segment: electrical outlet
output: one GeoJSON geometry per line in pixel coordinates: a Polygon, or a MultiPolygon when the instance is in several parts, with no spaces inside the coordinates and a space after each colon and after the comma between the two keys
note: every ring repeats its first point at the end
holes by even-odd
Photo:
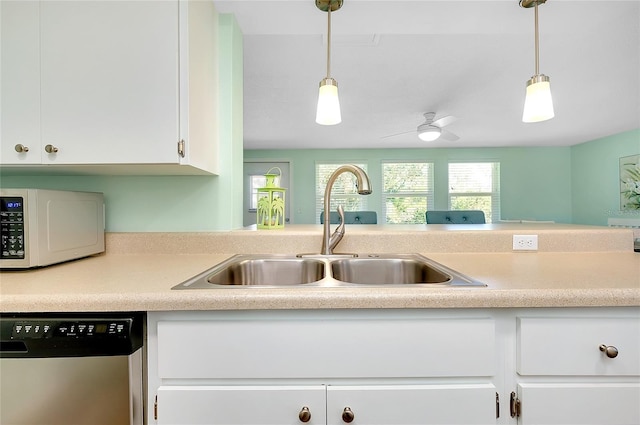
{"type": "Polygon", "coordinates": [[[536,251],[538,248],[538,235],[513,235],[513,250],[517,250],[536,251]]]}

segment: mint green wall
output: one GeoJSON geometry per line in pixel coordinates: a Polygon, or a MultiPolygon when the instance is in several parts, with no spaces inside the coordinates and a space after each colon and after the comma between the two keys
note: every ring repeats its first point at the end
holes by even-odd
{"type": "Polygon", "coordinates": [[[620,214],[619,158],[627,156],[640,154],[640,129],[630,131],[591,141],[572,147],[571,156],[573,197],[572,195],[573,222],[577,224],[583,224],[606,225],[608,218],[613,216],[633,218],[640,218],[640,211],[620,214]]]}
{"type": "Polygon", "coordinates": [[[398,160],[421,159],[435,162],[435,209],[447,209],[447,175],[448,161],[480,161],[484,160],[499,161],[501,165],[501,219],[553,220],[557,222],[570,223],[572,218],[571,193],[571,147],[513,147],[508,148],[450,149],[382,149],[360,150],[245,150],[245,159],[289,159],[292,164],[292,181],[291,185],[292,219],[294,223],[315,223],[315,161],[365,162],[368,166],[368,173],[375,191],[368,197],[368,208],[380,212],[381,208],[380,188],[382,179],[380,171],[382,160],[398,160]]]}
{"type": "Polygon", "coordinates": [[[46,175],[20,176],[3,174],[0,181],[1,187],[32,187],[67,190],[82,190],[104,192],[106,209],[106,230],[112,232],[188,231],[207,231],[226,230],[242,227],[242,165],[243,161],[242,142],[242,88],[243,84],[242,57],[242,36],[235,20],[231,15],[219,15],[219,37],[220,73],[219,88],[219,140],[220,176],[58,176],[46,175]]]}
{"type": "Polygon", "coordinates": [[[219,98],[220,148],[219,152],[220,164],[220,174],[218,178],[218,191],[208,214],[216,223],[216,230],[227,230],[243,227],[243,215],[242,211],[243,201],[243,72],[243,36],[234,16],[230,14],[221,14],[219,22],[220,40],[219,48],[220,64],[219,98]]]}

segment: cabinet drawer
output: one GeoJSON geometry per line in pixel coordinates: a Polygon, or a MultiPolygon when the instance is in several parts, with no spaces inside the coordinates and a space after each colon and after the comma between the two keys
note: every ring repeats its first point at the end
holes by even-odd
{"type": "Polygon", "coordinates": [[[517,372],[521,375],[544,375],[631,376],[640,375],[640,321],[637,317],[615,318],[531,318],[520,317],[517,323],[517,372]],[[613,346],[619,351],[617,357],[611,359],[598,347],[602,345],[613,346]]]}
{"type": "Polygon", "coordinates": [[[490,318],[441,319],[313,319],[291,320],[232,320],[158,321],[158,372],[160,378],[301,378],[420,377],[493,376],[495,367],[495,331],[494,320],[490,318]]]}

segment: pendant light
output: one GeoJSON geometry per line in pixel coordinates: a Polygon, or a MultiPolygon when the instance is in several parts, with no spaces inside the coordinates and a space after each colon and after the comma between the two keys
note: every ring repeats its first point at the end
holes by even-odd
{"type": "Polygon", "coordinates": [[[539,42],[538,19],[538,8],[539,4],[544,4],[547,0],[520,0],[520,6],[526,8],[535,7],[535,74],[531,79],[527,81],[526,95],[522,121],[526,123],[540,122],[548,120],[554,117],[554,112],[552,98],[550,88],[550,82],[549,77],[539,72],[539,42]]]}
{"type": "Polygon", "coordinates": [[[327,12],[328,16],[327,49],[327,68],[326,77],[321,80],[319,86],[319,92],[316,117],[316,123],[323,125],[332,125],[339,124],[341,120],[340,106],[339,102],[337,81],[330,77],[330,59],[331,37],[331,12],[340,9],[344,0],[315,0],[316,6],[321,10],[327,12]]]}

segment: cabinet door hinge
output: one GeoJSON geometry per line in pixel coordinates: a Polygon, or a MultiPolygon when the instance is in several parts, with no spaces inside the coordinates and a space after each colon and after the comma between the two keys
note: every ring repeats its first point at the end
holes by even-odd
{"type": "Polygon", "coordinates": [[[181,139],[178,143],[178,153],[180,157],[184,158],[185,156],[185,143],[184,139],[181,139]]]}
{"type": "Polygon", "coordinates": [[[510,413],[512,418],[519,417],[520,417],[521,411],[521,402],[517,396],[515,392],[511,392],[510,399],[510,413]]]}
{"type": "Polygon", "coordinates": [[[500,416],[500,404],[499,395],[497,391],[496,393],[496,398],[495,402],[496,408],[496,418],[499,418],[500,416]]]}
{"type": "Polygon", "coordinates": [[[157,396],[156,394],[154,401],[154,420],[156,420],[157,422],[158,416],[158,401],[157,396]]]}

